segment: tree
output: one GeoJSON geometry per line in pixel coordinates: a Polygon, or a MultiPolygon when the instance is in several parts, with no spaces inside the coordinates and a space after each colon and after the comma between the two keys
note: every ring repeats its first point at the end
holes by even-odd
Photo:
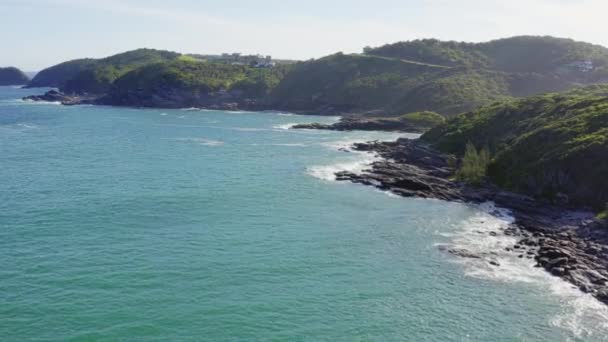
{"type": "Polygon", "coordinates": [[[487,172],[487,168],[490,161],[490,154],[487,147],[484,148],[479,152],[473,143],[467,142],[465,149],[465,153],[462,159],[461,166],[457,173],[457,178],[467,183],[476,184],[480,183],[485,177],[487,172]]]}

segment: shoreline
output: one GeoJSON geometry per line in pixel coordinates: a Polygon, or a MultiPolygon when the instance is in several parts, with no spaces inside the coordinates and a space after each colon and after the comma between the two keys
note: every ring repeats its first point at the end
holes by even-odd
{"type": "MultiPolygon", "coordinates": [[[[520,258],[533,259],[538,267],[576,287],[584,293],[590,294],[602,303],[608,305],[608,230],[589,212],[576,208],[556,205],[539,201],[527,196],[504,191],[488,182],[476,188],[451,179],[455,170],[449,166],[446,157],[418,140],[400,138],[394,142],[354,143],[352,150],[376,154],[382,159],[374,162],[361,173],[342,171],[336,173],[336,181],[346,181],[371,186],[398,196],[407,197],[429,198],[449,201],[478,204],[486,202],[493,202],[497,208],[503,208],[510,211],[514,219],[513,223],[503,231],[504,235],[515,237],[517,242],[504,250],[520,258]]],[[[485,257],[464,249],[439,248],[460,258],[482,259],[485,257]]],[[[487,259],[488,264],[494,267],[501,267],[495,260],[487,259]]]]}
{"type": "Polygon", "coordinates": [[[259,104],[255,100],[245,99],[239,102],[224,102],[217,100],[209,100],[206,104],[198,103],[151,103],[129,104],[117,103],[105,100],[104,95],[74,95],[67,94],[55,89],[53,89],[39,95],[31,95],[23,97],[22,100],[26,101],[41,102],[52,102],[67,106],[82,105],[111,106],[111,107],[161,109],[186,109],[209,110],[232,111],[255,112],[284,112],[299,115],[330,116],[335,116],[342,117],[356,114],[356,112],[341,111],[331,107],[323,107],[307,110],[296,110],[292,109],[275,107],[259,104]]]}

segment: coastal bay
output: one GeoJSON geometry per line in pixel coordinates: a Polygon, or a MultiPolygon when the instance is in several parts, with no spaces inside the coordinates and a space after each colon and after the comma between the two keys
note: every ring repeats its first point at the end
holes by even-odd
{"type": "Polygon", "coordinates": [[[498,215],[491,204],[470,204],[400,197],[368,187],[336,181],[336,172],[360,172],[377,157],[351,149],[354,142],[393,141],[401,136],[415,138],[405,133],[289,130],[292,125],[314,122],[330,124],[338,118],[302,116],[285,113],[228,112],[191,109],[143,109],[96,106],[63,106],[42,102],[23,102],[21,98],[41,91],[2,87],[0,103],[3,154],[2,183],[2,215],[2,292],[0,312],[5,319],[0,324],[2,336],[37,339],[149,337],[186,340],[198,335],[211,339],[403,339],[432,340],[457,338],[475,340],[529,339],[534,340],[602,340],[607,334],[605,305],[514,253],[497,253],[498,268],[483,260],[457,257],[445,249],[465,249],[476,254],[493,253],[519,241],[502,233],[512,221],[508,212],[498,215]]]}

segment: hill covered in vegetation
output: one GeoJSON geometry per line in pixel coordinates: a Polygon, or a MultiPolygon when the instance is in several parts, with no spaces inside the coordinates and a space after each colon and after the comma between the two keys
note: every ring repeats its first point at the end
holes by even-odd
{"type": "Polygon", "coordinates": [[[396,116],[412,112],[431,111],[450,116],[496,102],[548,92],[563,91],[582,85],[608,81],[608,49],[598,46],[566,39],[523,36],[482,43],[465,43],[422,40],[393,44],[373,49],[368,47],[363,54],[347,54],[339,53],[315,60],[271,67],[258,67],[221,63],[166,51],[143,49],[132,51],[98,60],[86,59],[63,63],[40,72],[28,85],[58,87],[64,92],[80,95],[95,94],[103,97],[102,103],[127,106],[160,106],[183,107],[192,106],[251,109],[274,109],[319,114],[381,113],[385,116],[396,116]]]}
{"type": "Polygon", "coordinates": [[[28,85],[28,87],[55,87],[67,93],[83,94],[87,93],[100,94],[107,92],[112,84],[116,79],[130,71],[149,64],[172,61],[180,57],[180,54],[173,52],[149,49],[139,49],[100,59],[81,59],[65,62],[40,71],[28,85]]]}
{"type": "Polygon", "coordinates": [[[494,104],[456,116],[423,135],[422,139],[445,152],[462,156],[469,142],[480,148],[486,147],[491,154],[487,174],[495,183],[505,188],[542,197],[554,199],[567,194],[571,203],[592,206],[597,209],[604,209],[608,199],[608,134],[608,85],[583,88],[563,94],[549,94],[494,104]]]}
{"type": "MultiPolygon", "coordinates": [[[[250,107],[257,105],[256,99],[265,99],[271,90],[279,83],[287,69],[283,67],[269,68],[254,68],[242,65],[234,65],[193,60],[179,59],[169,62],[150,64],[127,73],[115,81],[111,90],[100,101],[105,104],[133,106],[156,107],[222,106],[228,103],[234,104],[245,99],[251,101],[250,107]]],[[[248,106],[244,103],[238,103],[238,107],[248,106]]]]}
{"type": "Polygon", "coordinates": [[[508,97],[508,87],[502,75],[463,69],[452,69],[429,64],[413,63],[392,58],[360,55],[347,55],[339,53],[320,59],[296,64],[272,92],[269,100],[271,105],[280,108],[305,111],[329,109],[334,112],[359,112],[380,109],[390,115],[400,115],[404,113],[428,110],[448,114],[452,114],[508,97]]]}
{"type": "Polygon", "coordinates": [[[409,41],[386,45],[376,48],[366,48],[365,54],[425,62],[454,67],[463,66],[511,72],[534,72],[541,73],[550,72],[599,73],[604,75],[608,66],[608,49],[602,46],[562,38],[533,36],[520,36],[481,43],[472,43],[448,41],[442,41],[431,39],[409,41]]]}
{"type": "Polygon", "coordinates": [[[25,73],[17,68],[13,67],[8,67],[4,68],[0,68],[0,86],[15,85],[22,85],[28,83],[29,79],[25,73]]]}

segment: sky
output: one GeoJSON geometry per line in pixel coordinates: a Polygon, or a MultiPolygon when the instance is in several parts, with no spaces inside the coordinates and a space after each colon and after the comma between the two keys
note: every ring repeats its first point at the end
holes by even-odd
{"type": "Polygon", "coordinates": [[[269,54],[276,58],[301,59],[317,58],[340,51],[347,53],[360,52],[364,46],[376,46],[399,41],[423,38],[477,42],[519,35],[548,35],[570,38],[608,46],[608,27],[605,20],[608,9],[608,0],[319,0],[68,0],[0,0],[0,29],[3,49],[0,55],[0,66],[16,66],[26,71],[36,71],[67,60],[86,57],[102,57],[142,47],[163,49],[186,53],[215,54],[226,52],[256,53],[269,54]]]}

